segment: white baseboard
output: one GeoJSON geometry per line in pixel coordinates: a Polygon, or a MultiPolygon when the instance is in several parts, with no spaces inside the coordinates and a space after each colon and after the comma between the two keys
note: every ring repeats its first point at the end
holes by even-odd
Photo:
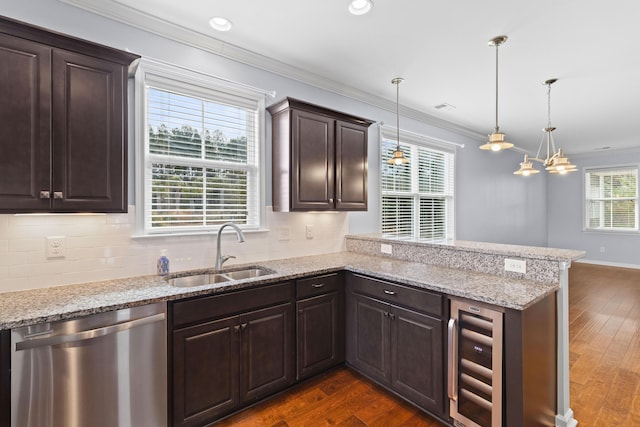
{"type": "Polygon", "coordinates": [[[580,263],[591,264],[607,266],[625,268],[636,269],[640,269],[640,265],[634,264],[617,263],[611,262],[602,261],[585,259],[580,259],[573,262],[580,263]]]}

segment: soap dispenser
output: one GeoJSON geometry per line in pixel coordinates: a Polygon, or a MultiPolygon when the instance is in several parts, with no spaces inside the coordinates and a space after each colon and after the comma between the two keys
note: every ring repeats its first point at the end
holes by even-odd
{"type": "Polygon", "coordinates": [[[162,250],[161,251],[161,255],[158,259],[157,264],[157,274],[160,276],[164,276],[168,275],[169,271],[169,260],[167,256],[166,257],[167,251],[168,250],[164,249],[162,250]]]}

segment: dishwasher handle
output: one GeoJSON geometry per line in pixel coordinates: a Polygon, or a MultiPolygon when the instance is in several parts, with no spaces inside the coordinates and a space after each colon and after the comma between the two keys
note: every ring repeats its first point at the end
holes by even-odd
{"type": "Polygon", "coordinates": [[[159,313],[153,315],[111,325],[64,335],[59,335],[33,339],[16,342],[15,347],[15,351],[21,351],[41,347],[50,346],[100,337],[134,328],[140,326],[164,320],[165,318],[165,313],[159,313]]]}
{"type": "Polygon", "coordinates": [[[451,400],[456,401],[458,397],[457,392],[457,364],[458,354],[456,330],[456,318],[450,318],[448,325],[448,395],[451,400]]]}

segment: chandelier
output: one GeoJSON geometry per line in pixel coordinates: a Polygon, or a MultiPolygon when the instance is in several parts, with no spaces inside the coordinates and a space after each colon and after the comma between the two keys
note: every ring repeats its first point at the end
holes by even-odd
{"type": "Polygon", "coordinates": [[[551,174],[566,174],[577,170],[575,165],[571,164],[569,160],[561,149],[556,150],[553,138],[552,133],[556,128],[551,125],[551,104],[550,99],[551,89],[551,85],[558,80],[554,78],[545,81],[544,83],[548,88],[547,92],[548,116],[547,127],[543,129],[544,133],[535,157],[530,157],[525,154],[524,161],[520,164],[520,168],[513,173],[517,175],[526,176],[539,173],[539,170],[533,168],[532,160],[538,162],[544,165],[546,170],[551,174]],[[546,156],[544,159],[540,158],[543,145],[546,145],[546,156]]]}

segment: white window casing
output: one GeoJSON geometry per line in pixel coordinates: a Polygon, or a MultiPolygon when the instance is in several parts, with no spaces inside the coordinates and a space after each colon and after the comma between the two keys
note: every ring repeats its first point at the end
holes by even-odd
{"type": "Polygon", "coordinates": [[[381,190],[381,232],[382,236],[423,240],[450,240],[455,238],[454,201],[455,154],[456,144],[404,131],[400,131],[400,145],[410,163],[402,165],[390,165],[386,162],[397,146],[397,130],[392,128],[381,126],[380,131],[381,176],[380,180],[381,190]]]}
{"type": "Polygon", "coordinates": [[[182,68],[142,58],[136,74],[136,193],[137,235],[161,235],[215,232],[224,222],[233,221],[245,230],[256,230],[264,227],[264,192],[265,91],[253,88],[182,68]]]}
{"type": "Polygon", "coordinates": [[[639,232],[639,226],[638,169],[638,165],[626,166],[603,168],[587,168],[584,172],[584,218],[584,231],[629,232],[639,232]]]}

